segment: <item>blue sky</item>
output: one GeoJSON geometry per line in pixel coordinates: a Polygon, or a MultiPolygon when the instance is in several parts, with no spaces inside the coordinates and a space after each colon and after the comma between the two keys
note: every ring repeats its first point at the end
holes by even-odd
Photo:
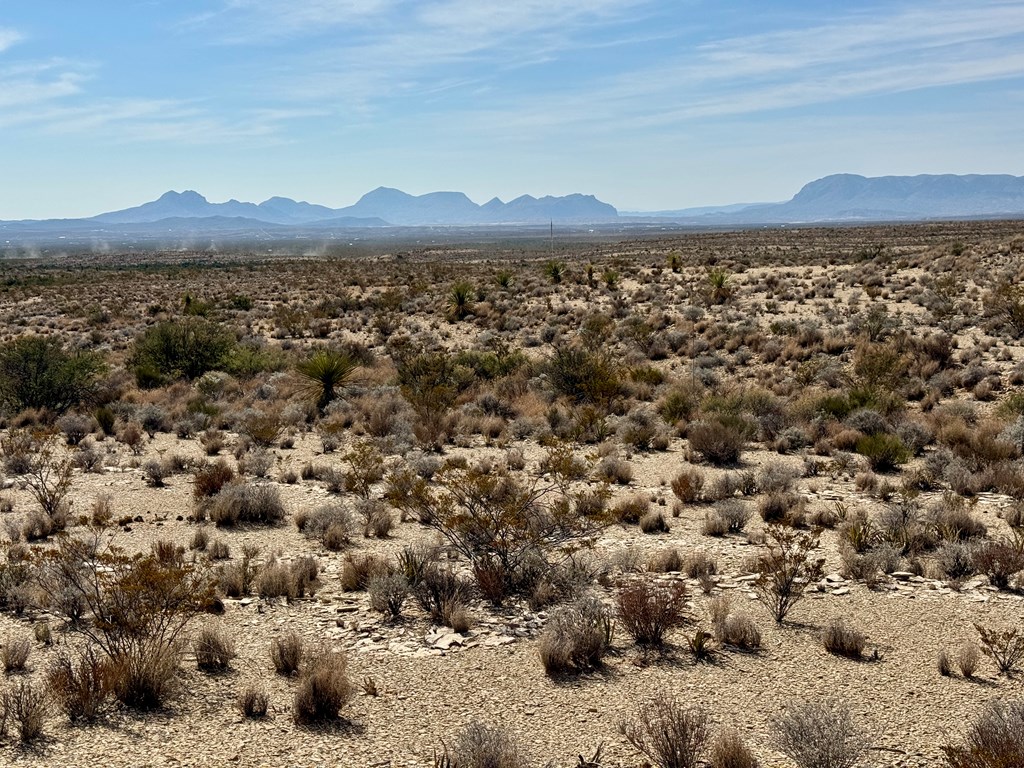
{"type": "Polygon", "coordinates": [[[827,174],[1024,173],[1024,1],[923,2],[563,0],[75,0],[0,0],[0,219],[90,215],[144,202],[169,189],[196,189],[213,201],[287,196],[333,206],[348,205],[375,186],[392,186],[414,193],[459,189],[481,204],[494,195],[592,193],[626,211],[789,199],[804,183],[827,174]]]}

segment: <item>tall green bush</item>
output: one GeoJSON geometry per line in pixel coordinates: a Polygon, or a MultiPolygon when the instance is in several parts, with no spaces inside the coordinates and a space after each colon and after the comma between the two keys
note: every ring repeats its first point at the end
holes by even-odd
{"type": "Polygon", "coordinates": [[[236,343],[235,335],[227,328],[200,317],[189,317],[182,319],[162,322],[147,329],[135,341],[129,365],[140,387],[157,387],[179,378],[192,380],[209,371],[223,368],[236,343]]]}
{"type": "Polygon", "coordinates": [[[103,360],[94,353],[86,351],[68,351],[58,340],[37,336],[24,336],[0,346],[0,402],[4,407],[16,411],[29,408],[46,409],[59,413],[90,398],[94,392],[97,379],[104,367],[103,360]]]}

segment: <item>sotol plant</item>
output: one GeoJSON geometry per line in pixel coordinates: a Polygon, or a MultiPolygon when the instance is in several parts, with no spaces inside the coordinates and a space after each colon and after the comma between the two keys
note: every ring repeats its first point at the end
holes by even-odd
{"type": "Polygon", "coordinates": [[[359,364],[350,355],[342,351],[327,349],[318,349],[308,358],[296,366],[297,373],[304,380],[305,388],[311,398],[315,400],[318,410],[323,411],[327,405],[339,396],[339,390],[344,390],[359,364]]]}

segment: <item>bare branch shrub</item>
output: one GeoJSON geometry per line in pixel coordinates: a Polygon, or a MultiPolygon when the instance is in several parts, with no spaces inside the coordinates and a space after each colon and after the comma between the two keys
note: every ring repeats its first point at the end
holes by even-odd
{"type": "Polygon", "coordinates": [[[710,734],[707,714],[699,707],[687,707],[667,692],[641,706],[634,720],[620,724],[620,731],[630,743],[658,768],[697,768],[702,765],[710,734]]]}
{"type": "Polygon", "coordinates": [[[777,747],[788,756],[801,768],[853,768],[868,745],[868,741],[855,726],[848,707],[841,703],[821,701],[794,704],[774,723],[776,734],[775,739],[777,747]]]}

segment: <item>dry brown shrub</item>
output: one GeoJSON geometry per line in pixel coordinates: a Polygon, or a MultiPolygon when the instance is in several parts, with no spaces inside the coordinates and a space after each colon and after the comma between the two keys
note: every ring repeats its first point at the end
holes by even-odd
{"type": "Polygon", "coordinates": [[[266,716],[269,708],[269,697],[264,689],[250,685],[244,688],[240,692],[236,701],[236,705],[243,716],[253,719],[260,719],[266,716]]]}
{"type": "Polygon", "coordinates": [[[759,762],[744,742],[739,733],[732,729],[727,729],[719,732],[712,743],[709,764],[709,768],[759,768],[759,762]]]}
{"type": "Polygon", "coordinates": [[[667,692],[663,693],[640,707],[635,720],[621,723],[620,730],[627,740],[658,768],[697,768],[702,765],[709,737],[708,716],[700,706],[686,707],[677,699],[667,692]]]}
{"type": "Polygon", "coordinates": [[[27,637],[7,635],[0,649],[0,662],[3,666],[5,673],[19,672],[24,671],[31,653],[31,643],[27,637]]]}
{"type": "Polygon", "coordinates": [[[994,701],[989,703],[976,720],[971,724],[961,744],[946,744],[941,746],[948,768],[1018,768],[1024,764],[1024,701],[994,701]]]}
{"type": "Polygon", "coordinates": [[[618,590],[616,598],[620,620],[624,628],[637,644],[645,646],[661,646],[667,633],[685,622],[684,611],[685,587],[680,581],[667,585],[644,579],[637,579],[626,584],[618,590]]]}
{"type": "Polygon", "coordinates": [[[297,674],[304,656],[304,640],[296,633],[292,632],[282,637],[276,638],[271,641],[270,652],[271,659],[277,673],[286,676],[291,676],[297,674]]]}
{"type": "Polygon", "coordinates": [[[214,627],[204,627],[193,640],[193,648],[198,668],[208,672],[220,672],[228,669],[231,661],[236,655],[233,640],[222,631],[214,627]]]}
{"type": "Polygon", "coordinates": [[[47,674],[47,683],[61,707],[72,722],[80,720],[91,722],[98,718],[105,710],[113,694],[113,683],[109,662],[98,654],[92,644],[87,644],[77,655],[65,649],[58,653],[47,674]]]}
{"type": "Polygon", "coordinates": [[[822,641],[826,650],[833,654],[858,660],[862,658],[866,640],[865,636],[859,631],[848,626],[843,619],[837,618],[832,620],[822,632],[822,641]]]}
{"type": "Polygon", "coordinates": [[[344,654],[326,649],[319,649],[309,656],[300,668],[300,676],[293,704],[293,719],[298,724],[310,724],[337,719],[341,710],[353,695],[354,689],[347,673],[347,661],[344,654]]]}

